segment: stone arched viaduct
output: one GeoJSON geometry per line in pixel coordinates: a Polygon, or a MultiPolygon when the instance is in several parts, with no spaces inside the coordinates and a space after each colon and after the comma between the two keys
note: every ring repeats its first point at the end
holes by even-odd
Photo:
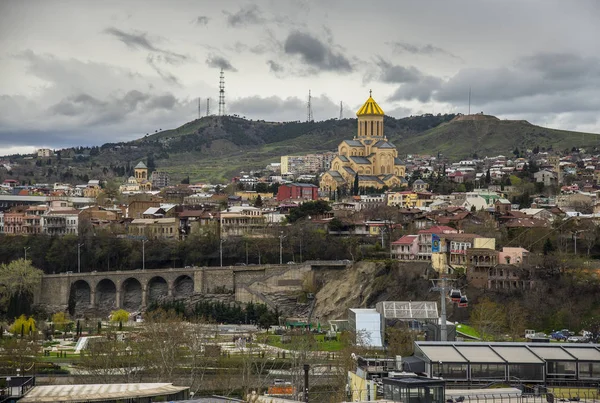
{"type": "Polygon", "coordinates": [[[305,267],[309,270],[324,267],[345,267],[346,262],[327,262],[315,261],[292,266],[286,265],[263,265],[216,267],[198,267],[152,270],[140,270],[84,273],[67,273],[44,275],[39,290],[34,295],[34,303],[57,308],[68,306],[71,289],[75,292],[78,303],[89,304],[88,308],[122,308],[132,311],[145,308],[154,300],[162,296],[183,297],[192,294],[227,293],[236,293],[243,287],[260,279],[305,267]]]}

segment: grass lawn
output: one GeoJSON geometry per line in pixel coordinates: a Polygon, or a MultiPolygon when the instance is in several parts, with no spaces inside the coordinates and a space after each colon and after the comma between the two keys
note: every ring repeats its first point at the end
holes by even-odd
{"type": "MultiPolygon", "coordinates": [[[[315,335],[314,338],[316,342],[312,349],[314,351],[339,351],[343,349],[343,345],[340,341],[336,340],[324,340],[324,335],[315,335]]],[[[294,349],[294,343],[281,343],[281,336],[275,335],[266,335],[263,337],[259,338],[259,343],[260,342],[276,347],[286,349],[294,349]]]]}
{"type": "Polygon", "coordinates": [[[456,331],[461,333],[470,337],[477,338],[479,339],[480,337],[479,333],[473,328],[470,326],[463,324],[460,324],[456,325],[456,331]]]}

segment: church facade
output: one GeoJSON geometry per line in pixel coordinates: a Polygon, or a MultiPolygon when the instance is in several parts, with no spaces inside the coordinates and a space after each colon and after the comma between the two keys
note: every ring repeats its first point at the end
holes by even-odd
{"type": "Polygon", "coordinates": [[[338,153],[331,163],[331,169],[322,175],[320,182],[320,189],[324,192],[331,192],[341,188],[352,189],[356,176],[358,176],[359,187],[373,187],[379,189],[385,186],[389,188],[400,187],[406,183],[405,177],[405,167],[400,160],[395,145],[388,141],[384,134],[384,112],[370,95],[368,99],[357,112],[358,122],[357,135],[351,140],[344,140],[338,147],[338,153]]]}

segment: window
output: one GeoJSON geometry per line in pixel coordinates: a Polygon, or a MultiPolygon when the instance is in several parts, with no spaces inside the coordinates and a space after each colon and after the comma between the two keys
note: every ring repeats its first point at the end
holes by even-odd
{"type": "Polygon", "coordinates": [[[471,378],[474,379],[478,378],[481,379],[505,379],[505,364],[489,364],[471,364],[471,378]]]}
{"type": "Polygon", "coordinates": [[[595,379],[600,378],[600,363],[596,362],[579,362],[579,378],[584,379],[594,378],[595,379]]]}
{"type": "Polygon", "coordinates": [[[467,364],[447,363],[432,363],[432,376],[441,376],[445,378],[452,379],[467,379],[467,364]]]}

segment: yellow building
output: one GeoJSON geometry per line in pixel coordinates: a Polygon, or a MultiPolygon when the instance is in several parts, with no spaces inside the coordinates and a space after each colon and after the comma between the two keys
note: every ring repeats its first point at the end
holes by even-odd
{"type": "Polygon", "coordinates": [[[387,204],[390,206],[396,206],[400,208],[415,208],[419,204],[419,200],[417,192],[407,191],[402,191],[400,192],[388,192],[387,197],[387,204]]]}
{"type": "Polygon", "coordinates": [[[385,186],[392,188],[401,186],[401,179],[405,174],[405,167],[398,158],[398,153],[396,147],[388,141],[384,134],[384,112],[371,96],[367,100],[357,113],[358,121],[357,135],[351,140],[344,140],[338,147],[338,153],[331,163],[331,170],[325,173],[321,178],[320,187],[322,191],[333,191],[345,187],[349,190],[353,185],[356,175],[358,175],[359,187],[368,187],[381,188],[385,186]]]}

